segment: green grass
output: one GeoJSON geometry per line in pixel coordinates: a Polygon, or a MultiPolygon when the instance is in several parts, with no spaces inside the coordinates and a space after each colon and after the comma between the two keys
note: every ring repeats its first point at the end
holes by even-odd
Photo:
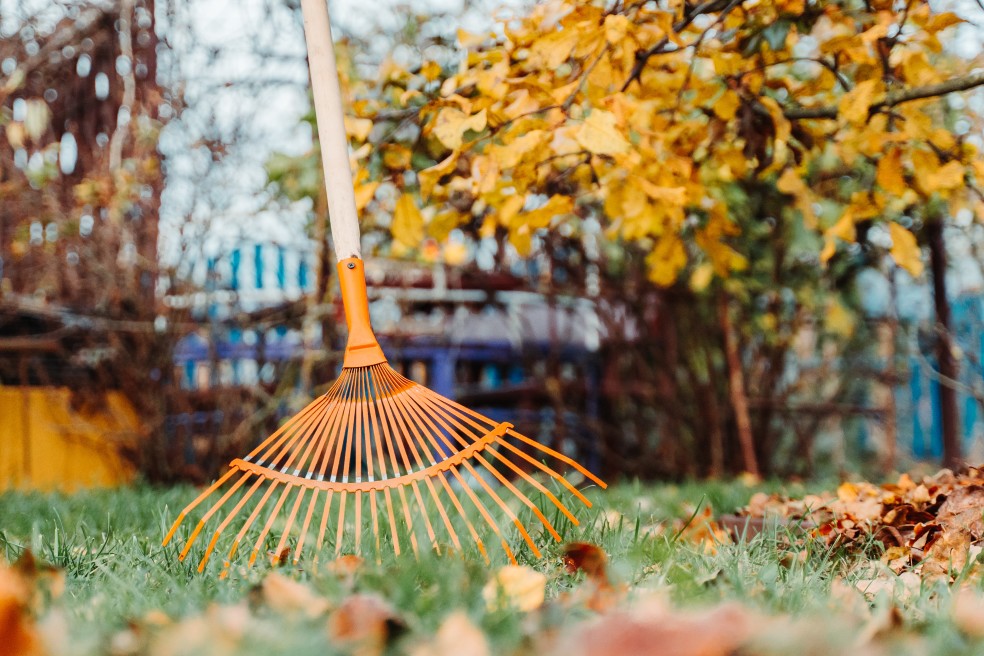
{"type": "MultiPolygon", "coordinates": [[[[769,631],[761,653],[788,653],[790,644],[808,634],[824,645],[814,652],[795,647],[801,653],[839,653],[848,650],[874,616],[892,606],[898,607],[903,627],[885,635],[898,653],[981,653],[981,645],[962,636],[950,619],[951,587],[940,581],[875,595],[867,609],[861,596],[847,603],[842,591],[831,594],[832,581],[843,581],[847,586],[871,576],[867,560],[774,527],[742,544],[721,544],[713,554],[682,536],[672,522],[685,521],[706,503],[723,513],[743,504],[755,490],[739,483],[694,483],[681,485],[620,484],[605,492],[590,491],[595,507],[580,511],[581,527],[567,527],[564,540],[595,542],[609,554],[611,579],[629,587],[625,603],[657,594],[679,607],[699,607],[733,600],[767,616],[790,616],[786,631],[769,631]]],[[[217,608],[246,604],[252,609],[244,640],[236,642],[235,653],[326,654],[325,618],[284,617],[261,607],[256,589],[269,568],[238,569],[226,580],[196,573],[193,565],[177,562],[177,546],[159,546],[173,516],[196,492],[190,488],[162,489],[141,487],[112,491],[93,491],[70,496],[14,493],[0,494],[0,557],[12,562],[27,548],[40,560],[65,570],[65,594],[38,610],[44,629],[67,637],[60,649],[69,654],[130,653],[225,653],[223,645],[196,645],[193,635],[175,647],[154,642],[171,629],[159,627],[162,612],[174,625],[189,630],[196,617],[219,623],[217,608]]],[[[496,654],[532,652],[536,634],[579,621],[592,613],[556,601],[580,585],[579,576],[568,575],[559,564],[560,545],[549,545],[542,560],[534,560],[526,550],[518,552],[519,560],[548,575],[548,602],[532,622],[526,614],[511,610],[489,610],[481,592],[494,568],[506,562],[500,559],[490,567],[474,554],[394,558],[390,553],[361,567],[353,587],[321,566],[285,567],[281,572],[304,582],[334,604],[353,592],[376,592],[391,603],[406,626],[396,650],[434,632],[452,609],[463,609],[487,633],[496,654]]],[[[965,580],[976,588],[981,585],[970,571],[965,580]]],[[[795,485],[788,492],[802,494],[795,485]]]]}

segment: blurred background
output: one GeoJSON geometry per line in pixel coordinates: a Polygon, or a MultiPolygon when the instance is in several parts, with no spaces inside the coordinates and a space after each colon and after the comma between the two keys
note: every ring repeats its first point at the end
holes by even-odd
{"type": "MultiPolygon", "coordinates": [[[[299,3],[295,0],[0,0],[0,487],[71,487],[133,480],[203,482],[327,387],[339,370],[345,333],[324,219],[326,211],[311,111],[299,3]]],[[[581,216],[574,227],[537,231],[522,255],[506,234],[476,224],[426,232],[415,249],[393,240],[392,180],[383,176],[363,214],[372,318],[390,363],[407,376],[571,455],[604,477],[676,478],[733,475],[749,469],[742,434],[752,439],[759,475],[805,476],[890,472],[918,461],[941,462],[947,438],[968,461],[984,460],[984,231],[971,210],[946,223],[932,248],[944,248],[942,266],[916,277],[892,263],[873,228],[869,245],[854,244],[825,267],[819,261],[816,235],[773,236],[768,216],[737,238],[753,266],[712,294],[704,283],[655,284],[646,267],[651,245],[613,238],[597,217],[581,216]],[[958,367],[940,370],[939,340],[951,342],[958,367]],[[941,421],[943,389],[958,410],[956,424],[941,421]]],[[[459,34],[493,30],[496,11],[522,11],[522,3],[454,1],[366,3],[338,0],[330,5],[346,84],[355,102],[361,85],[436,60],[450,70],[461,58],[459,34]]],[[[376,112],[370,140],[383,168],[414,178],[406,112],[376,112]]],[[[947,52],[973,63],[980,54],[980,30],[968,23],[946,44],[947,52]]],[[[955,113],[984,110],[984,98],[978,90],[961,95],[955,113]]],[[[959,129],[979,144],[981,125],[970,121],[959,129]]],[[[956,3],[953,10],[980,13],[980,7],[956,3]]]]}

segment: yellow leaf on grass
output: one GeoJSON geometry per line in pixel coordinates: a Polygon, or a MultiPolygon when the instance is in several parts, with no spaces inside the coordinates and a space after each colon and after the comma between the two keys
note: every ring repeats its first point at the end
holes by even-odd
{"type": "Polygon", "coordinates": [[[543,605],[545,598],[546,577],[541,573],[525,566],[513,565],[507,565],[498,570],[494,576],[483,588],[483,596],[489,608],[494,610],[506,607],[513,607],[522,611],[530,611],[538,609],[543,605]]]}
{"type": "Polygon", "coordinates": [[[858,125],[863,124],[867,121],[870,108],[875,101],[881,87],[881,81],[873,79],[859,83],[854,89],[843,96],[838,105],[839,113],[847,122],[858,125]]]}
{"type": "Polygon", "coordinates": [[[576,130],[574,136],[578,143],[586,150],[595,155],[613,155],[627,153],[631,147],[616,125],[616,117],[609,111],[594,109],[588,117],[576,130]]]}
{"type": "Polygon", "coordinates": [[[424,224],[423,217],[412,196],[404,194],[397,201],[392,221],[391,230],[394,239],[404,246],[410,248],[416,248],[424,238],[424,224]]]}
{"type": "Polygon", "coordinates": [[[876,182],[881,188],[890,193],[897,195],[902,195],[907,189],[907,185],[903,175],[902,154],[901,150],[897,148],[892,148],[882,156],[878,163],[876,177],[876,182]]]}
{"type": "Polygon", "coordinates": [[[478,132],[486,128],[487,120],[487,115],[484,109],[474,115],[470,115],[455,107],[445,107],[438,114],[433,131],[438,140],[448,148],[453,150],[458,149],[462,145],[463,135],[469,130],[478,132]]]}
{"type": "Polygon", "coordinates": [[[892,246],[890,252],[897,265],[903,268],[913,276],[918,276],[922,274],[924,268],[920,250],[915,237],[909,230],[896,223],[889,223],[888,227],[892,241],[892,246]]]}
{"type": "Polygon", "coordinates": [[[487,656],[491,653],[487,638],[480,628],[470,620],[465,612],[459,610],[454,612],[444,620],[431,641],[411,650],[409,656],[487,656]]]}

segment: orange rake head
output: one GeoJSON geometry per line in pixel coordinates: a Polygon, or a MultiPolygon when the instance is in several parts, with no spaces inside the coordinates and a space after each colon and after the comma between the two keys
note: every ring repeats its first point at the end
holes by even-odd
{"type": "Polygon", "coordinates": [[[282,554],[298,525],[292,560],[297,563],[316,525],[318,552],[329,538],[338,554],[346,542],[346,524],[352,517],[351,543],[360,552],[365,507],[368,511],[376,553],[380,551],[380,532],[388,530],[395,555],[402,553],[401,532],[415,554],[419,552],[415,521],[422,521],[428,542],[435,548],[446,538],[460,551],[462,546],[455,524],[463,525],[483,557],[489,558],[476,525],[486,525],[497,537],[510,560],[516,559],[495,515],[505,515],[538,558],[541,551],[505,496],[511,495],[533,513],[556,541],[561,537],[540,508],[512,482],[519,478],[537,490],[575,526],[578,520],[557,496],[538,480],[545,473],[587,506],[591,505],[582,493],[541,458],[548,456],[572,467],[602,487],[606,484],[570,458],[513,430],[511,424],[496,422],[407,379],[389,367],[370,326],[363,265],[357,257],[340,261],[339,272],[349,334],[342,374],[327,393],[310,404],[244,458],[234,460],[224,475],[181,512],[163,542],[168,544],[187,515],[222,488],[228,488],[197,522],[179,556],[183,561],[208,522],[225,514],[214,530],[197,569],[203,571],[222,534],[236,521],[238,528],[225,561],[225,575],[250,527],[263,515],[265,519],[248,560],[252,566],[276,525],[280,535],[274,554],[282,554]],[[242,519],[251,500],[253,509],[242,519]]]}

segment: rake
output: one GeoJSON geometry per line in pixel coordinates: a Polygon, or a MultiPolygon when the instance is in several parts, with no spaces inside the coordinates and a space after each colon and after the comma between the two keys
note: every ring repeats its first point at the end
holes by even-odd
{"type": "Polygon", "coordinates": [[[373,548],[380,554],[382,534],[388,532],[396,556],[407,542],[414,554],[420,554],[418,521],[422,521],[429,546],[439,551],[448,540],[458,552],[464,550],[459,532],[466,532],[487,563],[490,559],[481,534],[490,528],[511,561],[517,561],[506,534],[495,516],[506,516],[537,558],[542,552],[516,512],[525,505],[557,542],[561,536],[541,508],[513,483],[520,478],[553,504],[555,520],[562,515],[576,526],[579,520],[540,479],[546,476],[590,508],[590,501],[547,461],[547,456],[572,468],[603,488],[606,484],[571,458],[515,431],[511,424],[497,422],[411,381],[390,367],[372,330],[342,107],[326,0],[302,0],[302,7],[334,244],[348,335],[341,374],[328,391],[294,416],[245,457],[231,461],[229,469],[181,512],[163,541],[167,546],[186,517],[213,495],[222,495],[205,511],[187,539],[178,559],[183,561],[210,522],[218,521],[197,568],[203,572],[222,535],[236,529],[222,572],[225,577],[251,527],[265,517],[248,559],[252,567],[275,527],[280,536],[272,555],[284,561],[290,548],[295,565],[317,530],[315,553],[321,552],[327,538],[341,554],[350,519],[355,552],[361,552],[365,515],[371,518],[373,548]],[[295,544],[290,544],[293,529],[298,527],[295,544]]]}

